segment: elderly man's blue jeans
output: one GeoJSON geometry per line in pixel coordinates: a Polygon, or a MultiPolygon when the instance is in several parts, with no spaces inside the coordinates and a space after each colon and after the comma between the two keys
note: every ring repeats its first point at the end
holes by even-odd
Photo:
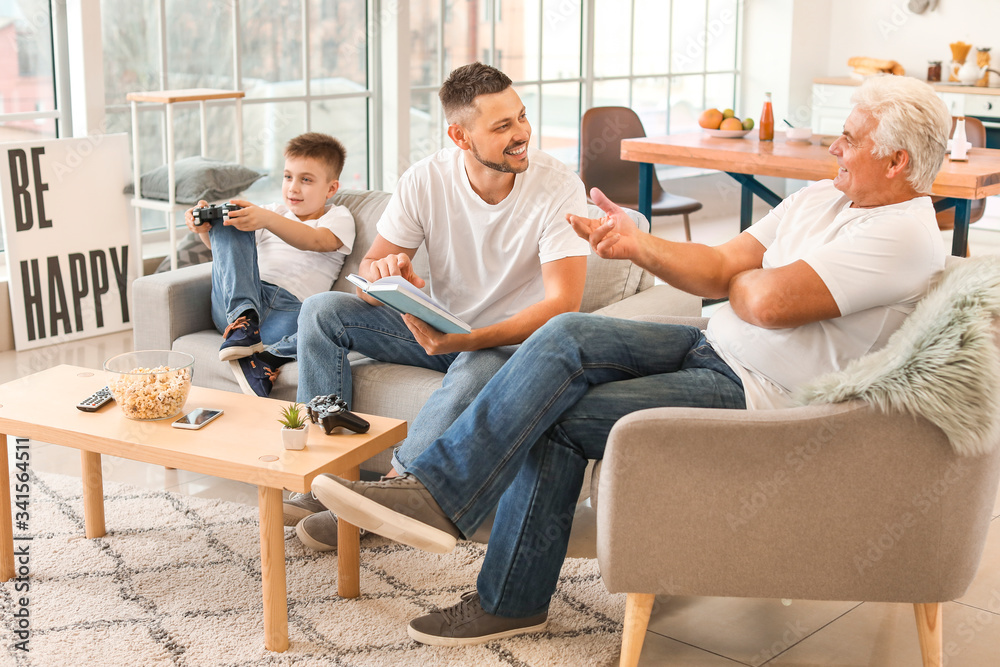
{"type": "Polygon", "coordinates": [[[446,374],[441,387],[431,395],[409,427],[407,438],[394,453],[393,466],[399,470],[416,457],[456,419],[515,350],[514,346],[431,356],[421,347],[396,311],[386,306],[372,306],[354,295],[338,292],[327,292],[306,298],[299,319],[298,345],[300,362],[297,401],[305,402],[318,395],[336,393],[352,405],[353,380],[347,353],[353,350],[375,360],[432,369],[446,374]]]}
{"type": "Polygon", "coordinates": [[[521,617],[544,613],[555,590],[588,460],[602,458],[610,429],[621,416],[646,408],[665,406],[745,409],[744,391],[737,374],[716,355],[697,328],[622,320],[575,313],[559,315],[533,334],[491,380],[453,425],[408,466],[465,535],[471,535],[499,502],[478,587],[484,610],[500,616],[521,617]]]}
{"type": "Polygon", "coordinates": [[[273,345],[275,355],[291,358],[295,357],[295,334],[301,301],[289,291],[260,279],[255,234],[215,222],[210,231],[213,257],[212,272],[212,319],[217,329],[221,332],[248,310],[254,310],[258,315],[261,338],[265,345],[273,345]]]}

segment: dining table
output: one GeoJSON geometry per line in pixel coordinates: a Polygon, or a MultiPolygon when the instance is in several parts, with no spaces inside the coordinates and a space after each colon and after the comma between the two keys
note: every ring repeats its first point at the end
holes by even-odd
{"type": "MultiPolygon", "coordinates": [[[[807,141],[788,141],[782,133],[776,133],[774,141],[759,141],[754,132],[742,137],[725,138],[697,132],[624,139],[621,143],[621,159],[640,163],[639,190],[639,211],[651,220],[652,184],[657,163],[724,171],[741,186],[740,231],[747,229],[752,222],[753,197],[757,196],[771,206],[775,206],[783,199],[756,177],[766,176],[814,181],[834,178],[838,171],[837,159],[829,152],[828,144],[835,138],[817,134],[807,141]]],[[[932,185],[931,194],[943,197],[934,204],[937,211],[955,207],[955,221],[952,248],[952,255],[965,256],[967,251],[971,201],[1000,193],[1000,149],[970,148],[967,161],[952,161],[947,155],[932,185]]]]}

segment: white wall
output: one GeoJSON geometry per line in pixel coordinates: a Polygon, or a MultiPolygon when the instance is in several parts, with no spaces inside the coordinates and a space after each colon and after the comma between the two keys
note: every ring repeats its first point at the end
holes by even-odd
{"type": "MultiPolygon", "coordinates": [[[[908,12],[906,0],[838,0],[831,5],[829,29],[830,39],[829,55],[825,70],[817,74],[835,76],[849,74],[847,60],[855,55],[895,60],[904,66],[907,74],[923,79],[926,75],[928,60],[951,60],[950,42],[962,41],[973,44],[972,54],[979,47],[992,47],[992,68],[1000,70],[1000,3],[996,0],[940,0],[936,9],[922,14],[908,12]]],[[[1000,80],[994,74],[991,83],[995,86],[1000,80]]]]}
{"type": "Polygon", "coordinates": [[[741,106],[746,114],[758,119],[765,92],[771,92],[776,122],[786,118],[795,125],[808,126],[811,116],[811,84],[813,78],[825,73],[832,38],[829,27],[832,0],[751,0],[745,4],[743,58],[743,79],[741,106]]]}

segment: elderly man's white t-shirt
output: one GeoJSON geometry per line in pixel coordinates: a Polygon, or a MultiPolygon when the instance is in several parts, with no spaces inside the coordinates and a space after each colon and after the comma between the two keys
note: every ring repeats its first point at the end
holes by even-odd
{"type": "Polygon", "coordinates": [[[262,280],[286,289],[302,302],[310,296],[329,290],[338,276],[346,258],[351,252],[355,238],[355,221],[347,207],[328,204],[324,215],[314,220],[302,221],[281,202],[260,207],[315,228],[326,228],[336,235],[343,245],[338,250],[327,252],[308,251],[297,249],[266,229],[256,229],[256,237],[259,276],[262,280]]]}
{"type": "Polygon", "coordinates": [[[803,384],[827,372],[841,369],[850,361],[882,347],[923,296],[944,266],[946,253],[929,196],[919,197],[902,203],[876,208],[850,208],[851,200],[826,179],[809,186],[792,195],[747,231],[766,247],[762,268],[776,268],[802,259],[820,276],[836,302],[842,316],[793,328],[764,329],[742,321],[727,303],[711,317],[706,336],[718,353],[737,372],[743,382],[749,408],[785,407],[792,404],[790,393],[803,384]]]}
{"type": "Polygon", "coordinates": [[[589,255],[589,244],[577,236],[565,219],[566,214],[586,215],[587,207],[583,184],[576,175],[555,158],[539,151],[529,150],[529,168],[516,176],[512,191],[499,204],[489,205],[473,190],[464,166],[463,151],[455,147],[437,152],[412,166],[401,178],[377,226],[378,233],[389,242],[405,248],[417,248],[425,242],[431,276],[420,276],[430,282],[430,296],[473,327],[484,327],[504,320],[545,297],[540,265],[568,257],[589,255]]]}

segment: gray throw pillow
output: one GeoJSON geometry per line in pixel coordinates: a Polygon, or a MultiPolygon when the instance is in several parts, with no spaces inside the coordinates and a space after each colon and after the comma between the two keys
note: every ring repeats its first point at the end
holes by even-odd
{"type": "MultiPolygon", "coordinates": [[[[212,260],[212,250],[206,247],[199,237],[200,235],[193,232],[188,232],[177,244],[178,259],[177,268],[208,262],[212,260]]],[[[170,257],[168,256],[162,260],[155,272],[156,273],[164,272],[170,270],[170,257]]]]}
{"type": "MultiPolygon", "coordinates": [[[[210,202],[229,199],[236,196],[265,175],[238,164],[195,156],[175,161],[176,201],[182,204],[196,204],[200,199],[210,202]]],[[[141,175],[141,193],[143,198],[163,200],[169,200],[168,183],[168,168],[163,166],[141,175]]],[[[124,190],[125,194],[133,194],[133,184],[129,184],[124,190]]]]}

